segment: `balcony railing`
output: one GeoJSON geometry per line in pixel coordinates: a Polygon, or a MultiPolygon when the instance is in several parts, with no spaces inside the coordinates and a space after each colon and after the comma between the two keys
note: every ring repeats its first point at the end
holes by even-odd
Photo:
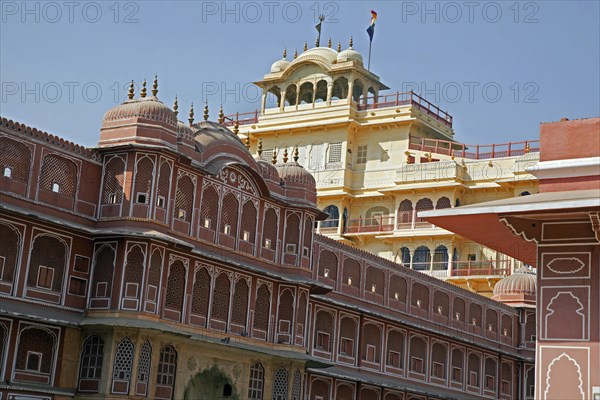
{"type": "Polygon", "coordinates": [[[349,220],[345,228],[344,233],[348,234],[367,233],[394,231],[394,216],[382,216],[380,217],[349,220]]]}
{"type": "Polygon", "coordinates": [[[457,261],[453,262],[453,268],[450,272],[450,276],[456,277],[460,277],[486,275],[507,276],[511,274],[510,264],[511,260],[489,260],[487,261],[457,261]]]}
{"type": "Polygon", "coordinates": [[[445,111],[412,91],[408,92],[398,92],[393,94],[367,97],[366,104],[359,104],[357,108],[361,110],[378,109],[390,107],[395,107],[403,105],[410,105],[420,110],[449,127],[452,127],[453,117],[445,111]]]}
{"type": "Polygon", "coordinates": [[[432,153],[471,159],[486,159],[524,155],[530,152],[539,152],[539,140],[502,143],[501,144],[471,145],[443,140],[418,137],[409,137],[409,149],[416,150],[432,153]]]}
{"type": "Polygon", "coordinates": [[[243,113],[238,113],[225,116],[224,121],[224,125],[229,127],[234,126],[237,121],[240,126],[245,125],[258,123],[260,111],[256,109],[255,111],[243,113]]]}

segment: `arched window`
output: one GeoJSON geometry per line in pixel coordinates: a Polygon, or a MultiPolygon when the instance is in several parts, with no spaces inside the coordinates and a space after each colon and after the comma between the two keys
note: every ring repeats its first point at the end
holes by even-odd
{"type": "Polygon", "coordinates": [[[317,378],[313,378],[311,384],[310,392],[311,394],[311,399],[317,399],[330,400],[330,381],[326,381],[322,379],[317,378]]]}
{"type": "Polygon", "coordinates": [[[55,155],[46,155],[44,158],[43,165],[41,171],[39,185],[40,189],[49,191],[60,194],[66,197],[74,198],[77,190],[77,167],[75,163],[65,158],[55,155]]]}
{"type": "Polygon", "coordinates": [[[185,286],[185,279],[186,271],[182,261],[176,259],[170,267],[169,274],[167,280],[167,286],[165,302],[165,308],[167,308],[176,311],[177,319],[179,319],[183,306],[185,286]]]}
{"type": "Polygon", "coordinates": [[[488,391],[496,391],[497,362],[496,360],[490,357],[486,357],[485,360],[485,368],[484,366],[485,372],[484,389],[488,391]]]}
{"type": "Polygon", "coordinates": [[[512,393],[512,385],[513,379],[512,364],[506,363],[503,362],[501,368],[501,393],[510,396],[512,393]]]}
{"type": "Polygon", "coordinates": [[[84,392],[90,392],[97,393],[99,389],[99,386],[102,374],[102,369],[104,350],[104,343],[101,337],[93,335],[84,340],[80,363],[79,382],[78,390],[84,392]]]}
{"type": "MultiPolygon", "coordinates": [[[[230,281],[226,274],[222,273],[216,279],[213,293],[212,310],[211,318],[226,324],[228,319],[230,296],[230,281]]],[[[226,325],[221,328],[224,330],[226,325]]],[[[221,327],[220,323],[217,327],[221,327]]]]}
{"type": "Polygon", "coordinates": [[[290,343],[291,339],[293,319],[294,309],[294,295],[290,289],[286,289],[281,292],[279,299],[278,321],[277,326],[278,332],[280,335],[278,338],[278,342],[290,343]]]}
{"type": "Polygon", "coordinates": [[[102,199],[102,204],[106,205],[121,204],[123,200],[123,191],[125,179],[125,162],[120,156],[114,156],[105,164],[104,171],[104,183],[102,199]]]}
{"type": "Polygon", "coordinates": [[[302,292],[299,297],[297,313],[296,320],[296,340],[298,344],[303,344],[304,340],[306,321],[307,305],[308,301],[307,300],[306,293],[302,292]]]}
{"type": "Polygon", "coordinates": [[[257,220],[257,210],[252,200],[247,200],[244,204],[242,208],[241,229],[241,239],[247,242],[254,244],[255,243],[257,220]]]}
{"type": "Polygon", "coordinates": [[[299,254],[300,227],[300,220],[297,214],[293,213],[293,214],[288,215],[286,220],[285,243],[284,250],[285,254],[299,254]]]}
{"type": "Polygon", "coordinates": [[[239,203],[236,197],[233,193],[229,192],[224,195],[222,204],[222,208],[220,233],[233,237],[237,237],[237,228],[239,209],[239,203]]]}
{"type": "Polygon", "coordinates": [[[273,382],[273,400],[288,400],[288,383],[289,379],[287,370],[285,368],[281,367],[275,371],[273,382]]]}
{"type": "Polygon", "coordinates": [[[343,265],[342,282],[342,288],[345,286],[352,287],[358,289],[360,288],[361,278],[360,264],[354,259],[346,258],[343,265]]]}
{"type": "Polygon", "coordinates": [[[407,268],[410,268],[410,264],[411,260],[410,250],[406,247],[402,247],[399,252],[400,254],[400,261],[403,266],[407,268]]]}
{"type": "Polygon", "coordinates": [[[449,260],[448,250],[446,246],[440,245],[435,248],[433,259],[433,270],[437,270],[444,271],[448,269],[448,258],[449,260]]]}
{"type": "Polygon", "coordinates": [[[157,393],[160,392],[162,399],[172,399],[173,395],[173,391],[177,367],[177,352],[172,346],[168,345],[161,348],[156,380],[157,388],[157,393]]]}
{"type": "Polygon", "coordinates": [[[334,328],[334,322],[332,314],[330,312],[323,310],[319,310],[316,315],[315,320],[315,325],[313,346],[316,350],[327,353],[331,352],[331,344],[333,340],[334,328]]]}
{"type": "Polygon", "coordinates": [[[285,105],[296,105],[297,93],[296,85],[292,84],[286,88],[285,93],[285,105]]]}
{"type": "Polygon", "coordinates": [[[405,279],[397,275],[392,274],[390,279],[389,292],[389,296],[391,300],[394,300],[402,303],[406,303],[407,288],[407,284],[405,279]]]}
{"type": "Polygon", "coordinates": [[[191,313],[207,318],[208,314],[210,290],[211,278],[206,268],[200,268],[196,271],[192,299],[191,313]]]}
{"type": "Polygon", "coordinates": [[[168,204],[170,187],[171,177],[171,168],[168,162],[162,162],[159,172],[157,192],[156,207],[162,209],[168,209],[168,204]]]}
{"type": "Polygon", "coordinates": [[[134,346],[130,339],[125,336],[118,344],[116,350],[114,361],[113,370],[112,393],[119,394],[128,394],[132,371],[134,354],[134,346]]]}
{"type": "Polygon", "coordinates": [[[269,290],[266,285],[261,285],[257,291],[257,297],[255,306],[254,311],[255,311],[253,325],[254,331],[258,330],[256,337],[266,339],[269,326],[270,308],[270,294],[269,290]]]}
{"type": "Polygon", "coordinates": [[[277,86],[273,86],[268,89],[267,94],[268,94],[267,99],[269,105],[274,107],[278,107],[280,105],[281,93],[281,89],[277,86]]]}
{"type": "Polygon", "coordinates": [[[109,245],[103,245],[96,254],[93,276],[93,285],[91,289],[91,295],[90,308],[108,308],[110,305],[110,300],[112,288],[115,258],[116,251],[109,245]]]}
{"type": "Polygon", "coordinates": [[[465,303],[461,298],[457,297],[455,297],[453,301],[453,320],[465,323],[466,317],[465,307],[465,303]]]}
{"type": "Polygon", "coordinates": [[[348,95],[348,82],[347,78],[343,77],[340,77],[333,82],[332,95],[332,99],[339,99],[343,100],[347,99],[348,95]]]}
{"type": "Polygon", "coordinates": [[[400,204],[398,210],[398,229],[404,228],[408,229],[412,227],[413,217],[413,206],[411,201],[405,198],[400,204]]]}
{"type": "Polygon", "coordinates": [[[502,315],[502,320],[501,318],[502,324],[502,335],[507,338],[512,339],[512,320],[510,316],[506,315],[502,315]]]}
{"type": "Polygon", "coordinates": [[[145,309],[147,312],[154,313],[156,312],[157,308],[161,278],[162,268],[162,257],[160,251],[156,250],[152,254],[148,276],[148,280],[146,294],[146,304],[145,309]]]}
{"type": "Polygon", "coordinates": [[[316,85],[315,102],[323,102],[327,100],[328,83],[324,80],[319,80],[316,85]]]}
{"type": "Polygon", "coordinates": [[[261,363],[257,362],[252,365],[250,372],[249,382],[248,399],[251,400],[263,400],[264,376],[264,368],[261,363]]]}
{"type": "Polygon", "coordinates": [[[57,292],[61,292],[67,259],[67,245],[56,237],[47,235],[38,235],[34,241],[31,252],[27,282],[27,287],[57,292]]]}
{"type": "Polygon", "coordinates": [[[451,203],[449,198],[444,196],[444,197],[439,198],[436,203],[436,209],[440,209],[451,208],[451,203]]]}
{"type": "Polygon", "coordinates": [[[355,102],[359,102],[361,98],[363,95],[364,86],[361,80],[355,78],[353,88],[353,93],[352,97],[355,102]]]}
{"type": "Polygon", "coordinates": [[[451,379],[453,382],[457,382],[462,384],[463,380],[464,360],[464,354],[462,350],[456,348],[452,350],[452,364],[451,379]]]}
{"type": "Polygon", "coordinates": [[[340,341],[339,345],[338,352],[341,356],[354,358],[355,356],[356,339],[357,331],[357,324],[354,318],[348,317],[342,317],[340,321],[340,341]]]}
{"type": "Polygon", "coordinates": [[[433,210],[434,208],[432,200],[428,198],[424,198],[419,200],[416,204],[415,211],[415,227],[427,228],[432,226],[431,224],[418,216],[418,212],[433,210]]]}
{"type": "Polygon", "coordinates": [[[14,278],[18,257],[21,247],[21,237],[19,232],[11,225],[0,223],[0,236],[3,240],[0,240],[0,281],[10,284],[12,284],[14,278]]]}
{"type": "Polygon", "coordinates": [[[468,385],[474,387],[480,387],[480,363],[481,365],[480,357],[474,353],[470,353],[468,359],[468,385]]]}
{"type": "Polygon", "coordinates": [[[30,326],[21,330],[19,336],[16,362],[15,367],[16,370],[27,371],[34,374],[45,374],[52,375],[52,369],[54,358],[54,354],[56,346],[56,336],[46,329],[30,326]]]}
{"type": "Polygon", "coordinates": [[[151,367],[151,361],[152,349],[148,340],[145,340],[141,347],[138,362],[137,382],[136,389],[136,395],[146,396],[148,387],[149,378],[151,367]]]}
{"type": "Polygon", "coordinates": [[[496,311],[495,311],[491,309],[487,309],[486,312],[486,323],[485,327],[488,332],[493,334],[497,334],[497,327],[498,319],[496,311]]]}
{"type": "Polygon", "coordinates": [[[216,228],[216,220],[218,213],[219,201],[219,197],[217,192],[214,187],[209,185],[203,189],[202,199],[200,215],[200,226],[206,229],[213,230],[213,232],[216,228]]]}
{"type": "Polygon", "coordinates": [[[303,250],[302,255],[304,257],[309,257],[312,251],[313,233],[313,221],[312,217],[307,216],[305,219],[304,228],[303,250]]]}
{"type": "Polygon", "coordinates": [[[278,216],[273,208],[268,208],[265,213],[263,228],[263,238],[264,236],[263,247],[271,250],[276,250],[277,243],[278,221],[278,216]]]}
{"type": "Polygon", "coordinates": [[[481,307],[477,304],[473,303],[470,304],[469,319],[469,323],[474,327],[476,327],[481,328],[483,323],[482,318],[482,311],[481,307]]]}
{"type": "Polygon", "coordinates": [[[325,207],[324,212],[329,215],[328,216],[326,220],[322,221],[321,222],[321,228],[337,228],[339,225],[339,211],[337,206],[333,205],[327,205],[329,206],[325,207]]]}
{"type": "Polygon", "coordinates": [[[294,373],[294,376],[292,386],[292,400],[301,400],[302,377],[301,373],[297,368],[294,373]]]}
{"type": "Polygon", "coordinates": [[[411,305],[420,309],[425,310],[429,310],[429,289],[424,285],[420,283],[413,283],[411,293],[411,305]]]}
{"type": "Polygon", "coordinates": [[[449,300],[449,296],[445,293],[439,290],[434,291],[433,313],[443,317],[448,318],[449,314],[449,307],[450,305],[449,300]]]}
{"type": "Polygon", "coordinates": [[[241,333],[245,332],[247,319],[248,305],[248,300],[249,288],[247,283],[245,279],[241,278],[236,282],[234,292],[231,322],[235,327],[231,327],[237,331],[235,332],[241,333]]]}
{"type": "Polygon", "coordinates": [[[380,363],[381,347],[382,336],[380,327],[377,326],[371,323],[364,325],[363,330],[363,346],[362,350],[363,360],[367,362],[374,363],[380,363]]]}
{"type": "Polygon", "coordinates": [[[313,84],[310,82],[303,82],[300,87],[299,98],[300,104],[309,104],[313,103],[313,93],[314,89],[313,88],[313,84]]]}
{"type": "Polygon", "coordinates": [[[176,219],[190,223],[192,219],[192,215],[194,200],[194,184],[191,178],[187,175],[181,175],[177,181],[177,187],[175,199],[174,216],[176,219]]]}
{"type": "Polygon", "coordinates": [[[431,376],[440,379],[446,379],[447,357],[447,347],[439,343],[434,343],[432,346],[432,353],[431,360],[432,358],[431,371],[431,376]]]}
{"type": "Polygon", "coordinates": [[[354,399],[354,387],[347,384],[338,384],[337,388],[336,389],[336,394],[337,398],[342,399],[354,399]]]}
{"type": "Polygon", "coordinates": [[[414,270],[429,270],[431,259],[430,249],[425,246],[421,246],[416,249],[413,257],[413,261],[412,266],[414,270]]]}
{"type": "Polygon", "coordinates": [[[402,332],[395,330],[388,331],[387,350],[386,365],[396,368],[403,369],[404,367],[404,357],[405,349],[404,351],[405,341],[404,335],[402,332]]]}
{"type": "Polygon", "coordinates": [[[150,204],[150,193],[152,189],[154,170],[154,163],[148,156],[142,156],[137,162],[136,167],[135,188],[134,186],[135,203],[140,204],[150,204]]]}
{"type": "Polygon", "coordinates": [[[410,340],[410,371],[420,374],[425,374],[425,370],[427,359],[427,345],[425,341],[422,337],[418,336],[413,336],[410,340]]]}
{"type": "Polygon", "coordinates": [[[328,279],[335,281],[337,276],[337,267],[338,261],[337,256],[333,253],[327,250],[323,250],[320,254],[319,261],[319,276],[328,279]]]}
{"type": "Polygon", "coordinates": [[[21,143],[3,136],[0,140],[0,172],[1,176],[5,177],[17,182],[27,183],[29,179],[31,163],[31,152],[27,146],[21,143]]]}
{"type": "Polygon", "coordinates": [[[139,245],[135,245],[128,251],[125,265],[124,280],[122,287],[122,309],[137,310],[138,308],[138,301],[143,278],[145,254],[139,245]]]}

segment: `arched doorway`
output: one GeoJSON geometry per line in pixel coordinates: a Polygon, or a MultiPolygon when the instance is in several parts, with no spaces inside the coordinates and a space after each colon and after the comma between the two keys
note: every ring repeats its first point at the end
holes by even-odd
{"type": "Polygon", "coordinates": [[[239,398],[235,388],[227,376],[214,365],[212,368],[204,370],[193,377],[188,383],[185,390],[184,399],[187,400],[238,400],[239,398]]]}

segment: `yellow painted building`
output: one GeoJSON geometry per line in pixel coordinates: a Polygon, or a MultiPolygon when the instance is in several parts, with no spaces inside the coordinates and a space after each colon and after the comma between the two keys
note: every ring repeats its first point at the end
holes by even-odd
{"type": "Polygon", "coordinates": [[[421,220],[417,215],[419,211],[460,206],[538,192],[536,178],[527,171],[539,161],[538,141],[481,146],[467,146],[455,140],[451,115],[414,93],[385,92],[388,88],[379,77],[365,68],[362,55],[353,49],[350,41],[350,47],[344,50],[327,47],[306,48],[289,62],[285,56],[273,64],[269,73],[256,83],[263,91],[261,109],[251,113],[229,115],[225,124],[236,125],[239,136],[250,146],[250,151],[268,161],[280,162],[296,153],[300,164],[310,171],[317,181],[318,206],[329,214],[330,218],[316,226],[320,233],[431,275],[447,280],[481,294],[491,296],[494,284],[520,264],[514,260],[421,220]]]}

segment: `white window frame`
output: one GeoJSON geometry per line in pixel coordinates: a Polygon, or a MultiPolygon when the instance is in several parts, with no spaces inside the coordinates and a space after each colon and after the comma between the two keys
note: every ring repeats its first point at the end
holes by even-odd
{"type": "Polygon", "coordinates": [[[27,354],[25,366],[25,370],[28,371],[37,372],[41,372],[41,367],[42,363],[43,353],[31,351],[27,351],[27,354]],[[38,362],[37,369],[30,369],[29,366],[29,359],[30,355],[34,355],[38,356],[38,362]]]}
{"type": "Polygon", "coordinates": [[[54,276],[54,268],[43,265],[39,265],[38,268],[38,274],[36,282],[36,287],[41,289],[48,290],[52,290],[52,284],[54,276]],[[40,274],[42,270],[42,268],[46,270],[47,270],[47,274],[51,273],[50,283],[50,287],[48,287],[40,285],[40,274]]]}
{"type": "Polygon", "coordinates": [[[360,145],[357,147],[357,151],[356,164],[362,165],[367,163],[368,145],[360,145]]]}
{"type": "Polygon", "coordinates": [[[4,168],[3,172],[3,176],[7,178],[12,179],[12,168],[7,166],[7,167],[4,168]]]}
{"type": "Polygon", "coordinates": [[[60,184],[56,182],[53,182],[51,187],[51,191],[55,193],[60,193],[60,184]]]}
{"type": "Polygon", "coordinates": [[[165,206],[166,200],[164,196],[158,196],[157,203],[157,207],[161,208],[165,208],[165,206]]]}
{"type": "Polygon", "coordinates": [[[147,192],[139,192],[137,193],[136,194],[136,203],[139,204],[148,204],[149,197],[147,192]],[[144,202],[140,201],[140,196],[144,196],[144,202]]]}

